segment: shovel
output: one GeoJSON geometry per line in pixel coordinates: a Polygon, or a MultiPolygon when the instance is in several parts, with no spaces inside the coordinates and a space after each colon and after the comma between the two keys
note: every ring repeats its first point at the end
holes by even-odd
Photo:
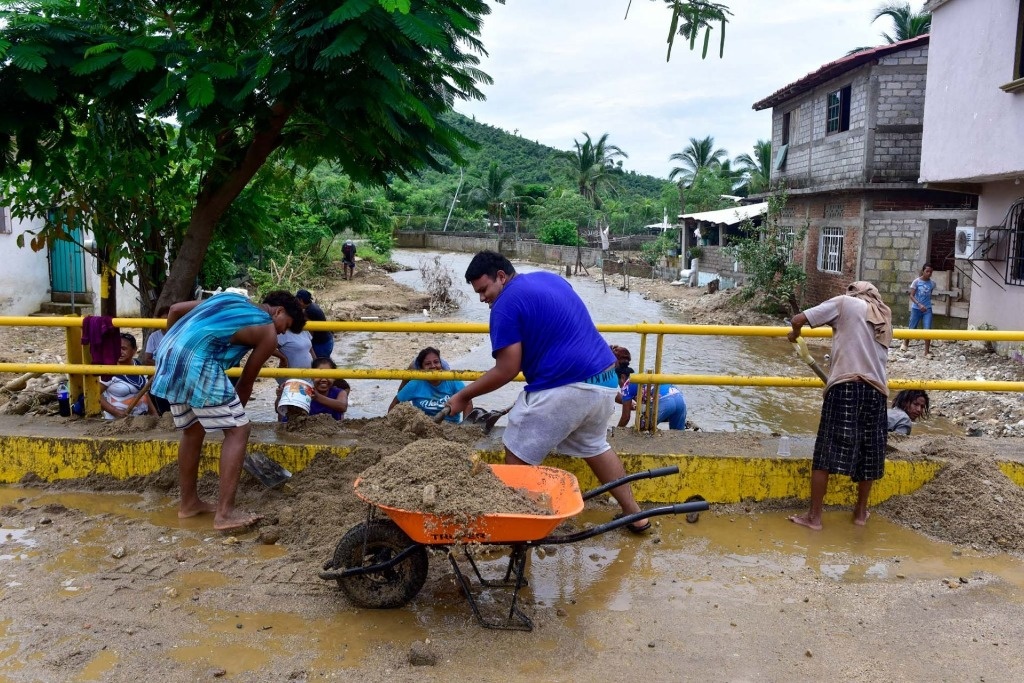
{"type": "Polygon", "coordinates": [[[254,452],[246,454],[243,463],[243,469],[266,487],[272,489],[282,486],[292,477],[292,473],[262,453],[254,452]]]}
{"type": "Polygon", "coordinates": [[[791,343],[798,355],[824,383],[828,384],[828,375],[823,371],[809,352],[806,342],[803,337],[798,337],[796,342],[791,343]]]}

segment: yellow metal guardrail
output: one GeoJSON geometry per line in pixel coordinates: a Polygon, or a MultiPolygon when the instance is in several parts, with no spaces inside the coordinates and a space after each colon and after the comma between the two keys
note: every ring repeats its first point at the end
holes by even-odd
{"type": "MultiPolygon", "coordinates": [[[[691,335],[785,337],[790,332],[790,327],[672,324],[643,322],[632,324],[599,324],[597,329],[603,333],[631,333],[640,335],[639,368],[645,369],[649,335],[656,335],[654,373],[641,372],[632,375],[631,381],[643,384],[671,384],[717,386],[751,386],[811,388],[824,386],[819,379],[765,376],[661,374],[665,334],[691,335]]],[[[72,396],[85,393],[87,414],[99,413],[99,388],[94,376],[108,374],[115,367],[118,374],[150,375],[155,369],[147,366],[109,366],[92,364],[88,348],[81,344],[82,317],[0,317],[0,326],[61,327],[66,329],[67,363],[0,363],[0,372],[43,373],[66,373],[70,376],[72,396]]],[[[455,333],[488,334],[489,326],[483,323],[338,321],[334,322],[308,322],[305,328],[311,331],[399,333],[455,333]]],[[[401,369],[349,369],[325,370],[262,368],[259,376],[272,377],[307,377],[322,376],[352,379],[453,379],[471,381],[481,376],[484,372],[465,370],[430,372],[401,369]]],[[[890,388],[898,390],[912,388],[940,390],[1024,392],[1024,382],[967,380],[922,380],[894,379],[889,381],[890,388]]],[[[969,341],[1024,341],[1024,331],[978,330],[922,330],[894,329],[894,338],[969,341]]],[[[163,329],[167,321],[159,318],[114,318],[111,323],[118,327],[163,329]]],[[[648,422],[652,429],[657,409],[657,391],[654,399],[646,406],[648,422]]],[[[803,331],[805,337],[831,337],[831,328],[803,331]]],[[[239,376],[241,368],[227,370],[229,376],[239,376]]],[[[515,380],[524,381],[520,374],[515,380]]]]}

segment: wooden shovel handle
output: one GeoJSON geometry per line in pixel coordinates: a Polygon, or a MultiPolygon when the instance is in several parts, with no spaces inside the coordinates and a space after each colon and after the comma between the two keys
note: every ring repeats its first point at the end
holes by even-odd
{"type": "Polygon", "coordinates": [[[138,404],[149,392],[154,376],[150,375],[142,388],[131,400],[127,405],[125,409],[125,418],[131,415],[133,410],[138,404]]]}

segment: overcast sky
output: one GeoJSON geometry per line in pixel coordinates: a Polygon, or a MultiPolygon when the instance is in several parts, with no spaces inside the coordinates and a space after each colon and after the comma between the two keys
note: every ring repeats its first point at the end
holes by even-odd
{"type": "MultiPolygon", "coordinates": [[[[670,63],[665,61],[669,13],[662,1],[633,0],[627,19],[623,19],[629,0],[507,0],[506,6],[495,4],[481,35],[488,54],[481,66],[494,80],[494,85],[482,87],[487,101],[460,103],[455,108],[469,117],[560,149],[569,149],[585,130],[594,138],[609,132],[609,142],[627,152],[626,169],[666,178],[672,166],[668,156],[685,148],[689,138],[710,136],[733,157],[751,150],[756,139],[770,139],[770,111],[753,112],[752,104],[856,47],[882,44],[881,31],[892,32],[888,18],[869,23],[881,0],[723,0],[734,13],[726,29],[725,58],[718,58],[716,28],[707,60],[677,41],[670,63]]],[[[913,0],[915,11],[923,3],[913,0]]]]}

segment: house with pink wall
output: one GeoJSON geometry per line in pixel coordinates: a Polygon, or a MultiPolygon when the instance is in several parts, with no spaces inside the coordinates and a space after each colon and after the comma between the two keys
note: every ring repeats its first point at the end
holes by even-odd
{"type": "Polygon", "coordinates": [[[1020,0],[928,0],[923,9],[932,15],[921,159],[920,181],[930,188],[972,193],[978,196],[977,223],[973,229],[957,229],[957,250],[972,287],[968,325],[976,327],[992,326],[1004,330],[1024,330],[1024,2],[1020,0]]]}

